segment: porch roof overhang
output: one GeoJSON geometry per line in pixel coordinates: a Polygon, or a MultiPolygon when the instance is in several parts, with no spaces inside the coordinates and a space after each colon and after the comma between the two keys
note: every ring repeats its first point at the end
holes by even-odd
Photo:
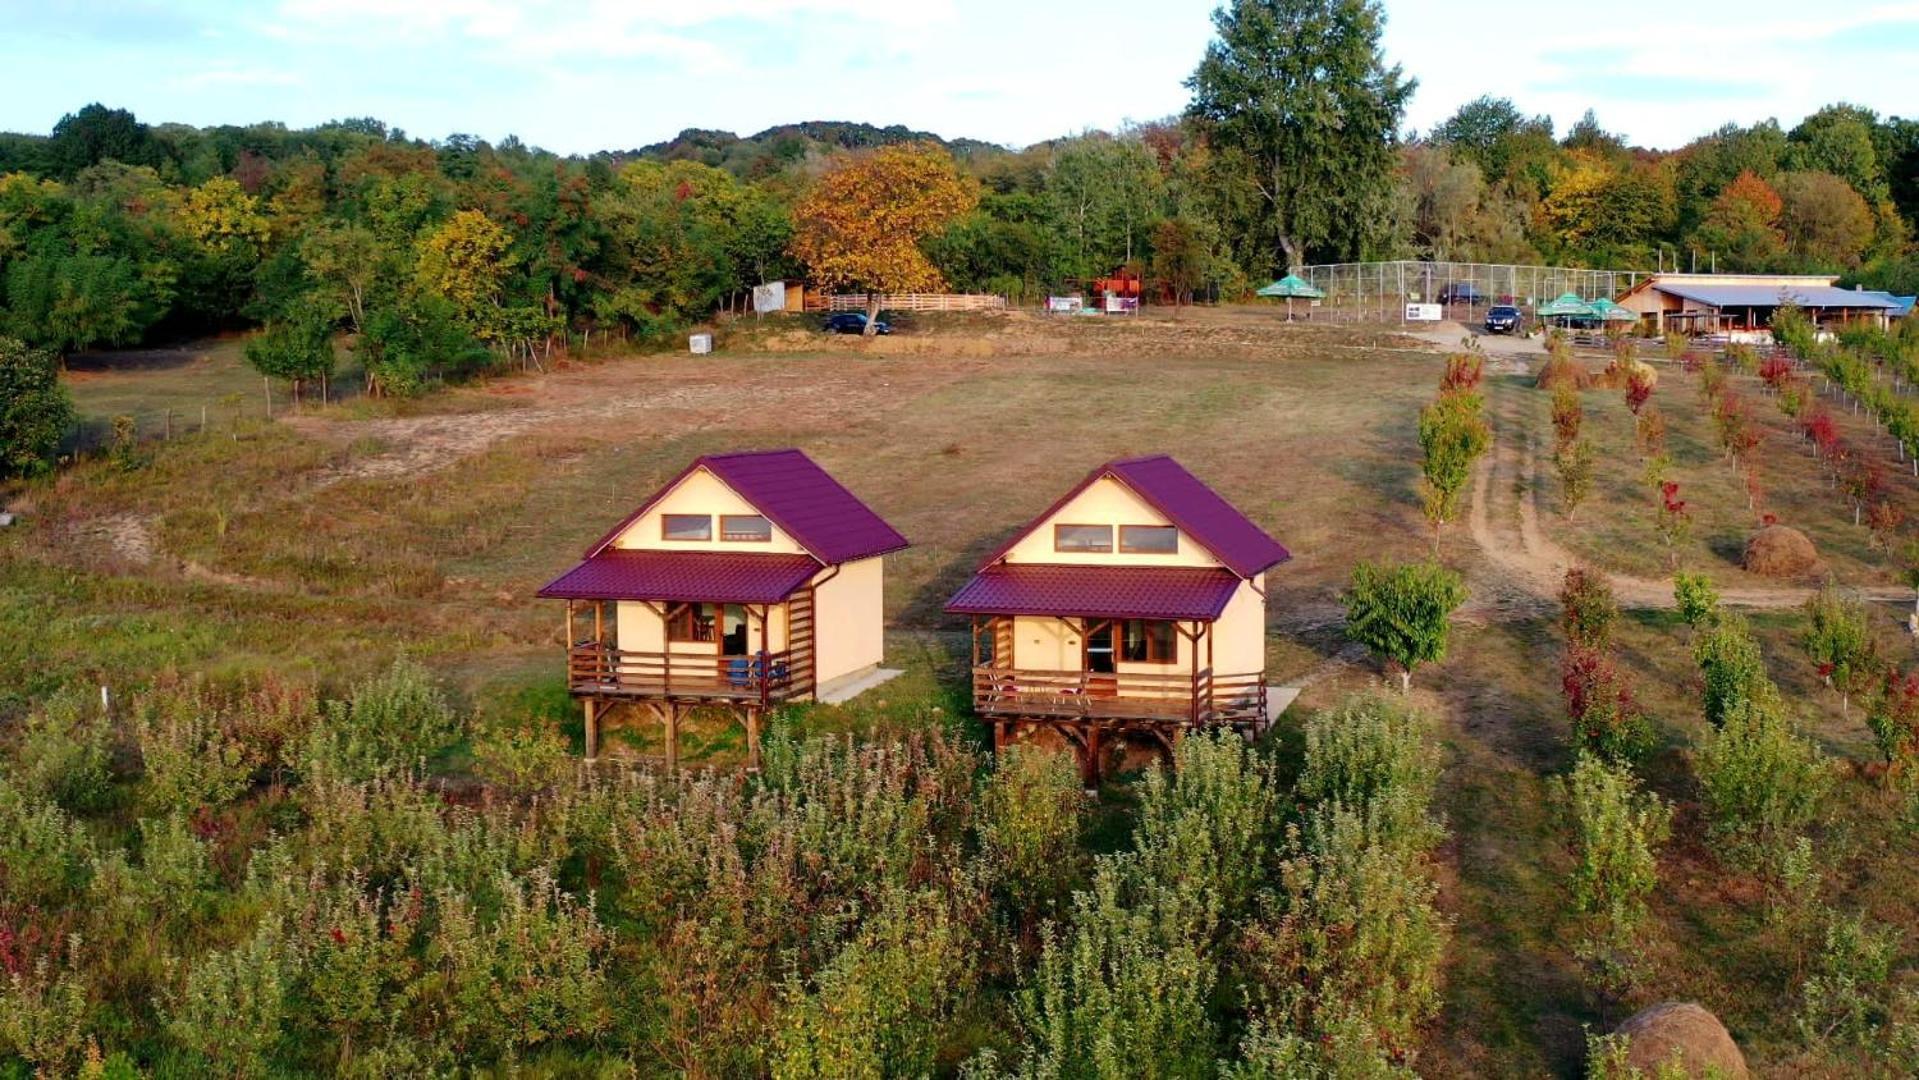
{"type": "Polygon", "coordinates": [[[822,569],[822,564],[811,555],[690,551],[659,551],[609,548],[583,561],[541,588],[539,597],[581,600],[618,600],[766,604],[782,602],[822,569]]]}
{"type": "Polygon", "coordinates": [[[979,571],[945,606],[948,613],[976,615],[1032,615],[1102,619],[1217,620],[1243,580],[1224,568],[1160,567],[998,563],[979,571]]]}

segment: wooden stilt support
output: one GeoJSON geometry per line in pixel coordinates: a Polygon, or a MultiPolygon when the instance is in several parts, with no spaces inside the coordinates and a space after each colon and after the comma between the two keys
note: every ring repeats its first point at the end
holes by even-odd
{"type": "Polygon", "coordinates": [[[759,709],[749,707],[746,711],[747,749],[747,770],[751,773],[758,773],[760,769],[760,718],[759,709]]]}
{"type": "Polygon", "coordinates": [[[677,705],[668,704],[662,708],[665,730],[666,761],[669,773],[676,772],[678,766],[680,709],[677,705]]]}
{"type": "Polygon", "coordinates": [[[1090,791],[1098,791],[1101,779],[1100,754],[1100,728],[1096,725],[1090,725],[1086,731],[1085,741],[1082,750],[1082,778],[1085,788],[1090,791]]]}
{"type": "Polygon", "coordinates": [[[584,707],[584,725],[585,759],[590,762],[597,759],[599,729],[596,700],[590,697],[583,699],[584,707]]]}

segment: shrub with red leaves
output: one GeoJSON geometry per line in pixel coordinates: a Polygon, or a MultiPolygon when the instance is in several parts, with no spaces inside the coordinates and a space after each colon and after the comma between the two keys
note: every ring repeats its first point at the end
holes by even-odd
{"type": "Polygon", "coordinates": [[[1628,376],[1625,392],[1625,402],[1631,413],[1637,417],[1654,392],[1654,383],[1650,374],[1635,366],[1628,376]]]}
{"type": "Polygon", "coordinates": [[[1562,608],[1562,627],[1572,645],[1603,650],[1610,646],[1613,632],[1618,616],[1618,606],[1608,579],[1601,573],[1574,567],[1566,571],[1559,597],[1562,608]]]}
{"type": "Polygon", "coordinates": [[[1845,459],[1840,472],[1840,482],[1843,490],[1853,502],[1855,525],[1860,524],[1865,505],[1883,500],[1886,484],[1883,467],[1876,459],[1863,455],[1856,455],[1845,459]]]}
{"type": "Polygon", "coordinates": [[[1895,668],[1888,668],[1879,691],[1868,709],[1867,720],[1881,752],[1895,771],[1909,768],[1919,750],[1919,675],[1904,674],[1895,668]]]}
{"type": "Polygon", "coordinates": [[[1763,439],[1763,433],[1752,414],[1750,403],[1737,394],[1728,391],[1720,396],[1714,407],[1713,417],[1720,446],[1736,461],[1743,462],[1763,439]]]}
{"type": "Polygon", "coordinates": [[[1769,388],[1778,391],[1791,379],[1795,368],[1791,361],[1783,356],[1775,354],[1762,362],[1759,369],[1759,376],[1769,388]]]}
{"type": "Polygon", "coordinates": [[[1668,480],[1660,484],[1660,509],[1655,524],[1657,532],[1668,549],[1669,563],[1676,570],[1678,562],[1678,548],[1689,533],[1691,521],[1686,501],[1679,497],[1679,483],[1668,480]]]}
{"type": "Polygon", "coordinates": [[[1617,763],[1635,761],[1651,747],[1651,729],[1625,678],[1610,655],[1602,649],[1573,643],[1566,653],[1562,676],[1562,689],[1577,743],[1617,763]]]}
{"type": "Polygon", "coordinates": [[[1833,458],[1843,443],[1830,414],[1822,406],[1811,409],[1801,416],[1801,431],[1813,444],[1817,455],[1823,458],[1833,458]]]}

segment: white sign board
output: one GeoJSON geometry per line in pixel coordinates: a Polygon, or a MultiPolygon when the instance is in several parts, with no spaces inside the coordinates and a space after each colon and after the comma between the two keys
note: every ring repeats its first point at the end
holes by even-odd
{"type": "Polygon", "coordinates": [[[700,355],[710,354],[713,349],[713,336],[709,333],[696,333],[689,336],[689,346],[691,354],[700,355]]]}
{"type": "Polygon", "coordinates": [[[1441,321],[1443,317],[1443,306],[1439,304],[1408,303],[1405,308],[1405,320],[1410,321],[1441,321]]]}
{"type": "Polygon", "coordinates": [[[1054,313],[1077,313],[1082,309],[1083,301],[1080,296],[1049,296],[1047,300],[1047,311],[1054,313]]]}
{"type": "Polygon", "coordinates": [[[784,310],[786,290],[784,281],[773,281],[756,286],[753,290],[753,305],[755,313],[779,312],[784,310]]]}

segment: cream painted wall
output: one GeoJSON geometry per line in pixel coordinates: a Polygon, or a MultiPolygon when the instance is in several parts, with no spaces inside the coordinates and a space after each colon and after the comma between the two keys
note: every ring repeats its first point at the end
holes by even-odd
{"type": "Polygon", "coordinates": [[[1118,525],[1166,525],[1171,523],[1121,483],[1110,477],[1101,477],[1024,537],[1003,557],[1005,562],[1106,565],[1134,565],[1218,567],[1220,563],[1203,547],[1182,534],[1177,555],[1123,554],[1118,552],[1118,525]],[[1053,525],[1058,524],[1108,524],[1114,526],[1114,552],[1110,554],[1055,552],[1053,525]]]}
{"type": "MultiPolygon", "coordinates": [[[[1265,601],[1253,586],[1264,587],[1264,575],[1257,576],[1252,583],[1242,581],[1214,626],[1211,667],[1219,675],[1259,674],[1265,670],[1265,601]]],[[[1081,638],[1075,629],[1058,619],[1046,616],[1021,616],[1014,618],[1013,667],[1031,670],[1052,671],[1079,671],[1082,664],[1081,638]]],[[[1120,672],[1179,674],[1192,671],[1194,645],[1182,633],[1175,636],[1177,661],[1171,665],[1119,662],[1120,672]]],[[[1206,668],[1205,641],[1200,639],[1199,667],[1206,668]]]]}
{"type": "MultiPolygon", "coordinates": [[[[644,602],[620,601],[616,606],[617,645],[623,651],[658,653],[665,650],[664,622],[660,614],[644,602]]],[[[773,605],[767,621],[769,651],[778,652],[786,649],[787,623],[784,605],[773,605]]],[[[717,643],[675,642],[671,645],[674,654],[711,655],[717,653],[717,643]]],[[[760,620],[756,609],[748,609],[749,651],[757,651],[760,620]]]]}
{"type": "Polygon", "coordinates": [[[825,582],[816,588],[816,633],[817,681],[822,684],[852,672],[880,664],[884,649],[883,584],[883,560],[879,556],[843,564],[837,576],[828,568],[814,579],[825,582]]]}
{"type": "Polygon", "coordinates": [[[805,549],[775,525],[770,542],[721,541],[719,516],[729,514],[748,515],[760,512],[706,469],[700,468],[688,475],[659,502],[615,539],[613,546],[622,548],[675,551],[698,550],[740,552],[803,553],[805,549]],[[668,514],[700,514],[713,516],[713,540],[704,542],[663,540],[661,519],[668,514]]]}
{"type": "Polygon", "coordinates": [[[1213,669],[1217,675],[1263,673],[1265,669],[1266,641],[1266,613],[1265,598],[1254,588],[1265,589],[1265,574],[1259,574],[1250,582],[1242,581],[1214,626],[1213,669]]]}

